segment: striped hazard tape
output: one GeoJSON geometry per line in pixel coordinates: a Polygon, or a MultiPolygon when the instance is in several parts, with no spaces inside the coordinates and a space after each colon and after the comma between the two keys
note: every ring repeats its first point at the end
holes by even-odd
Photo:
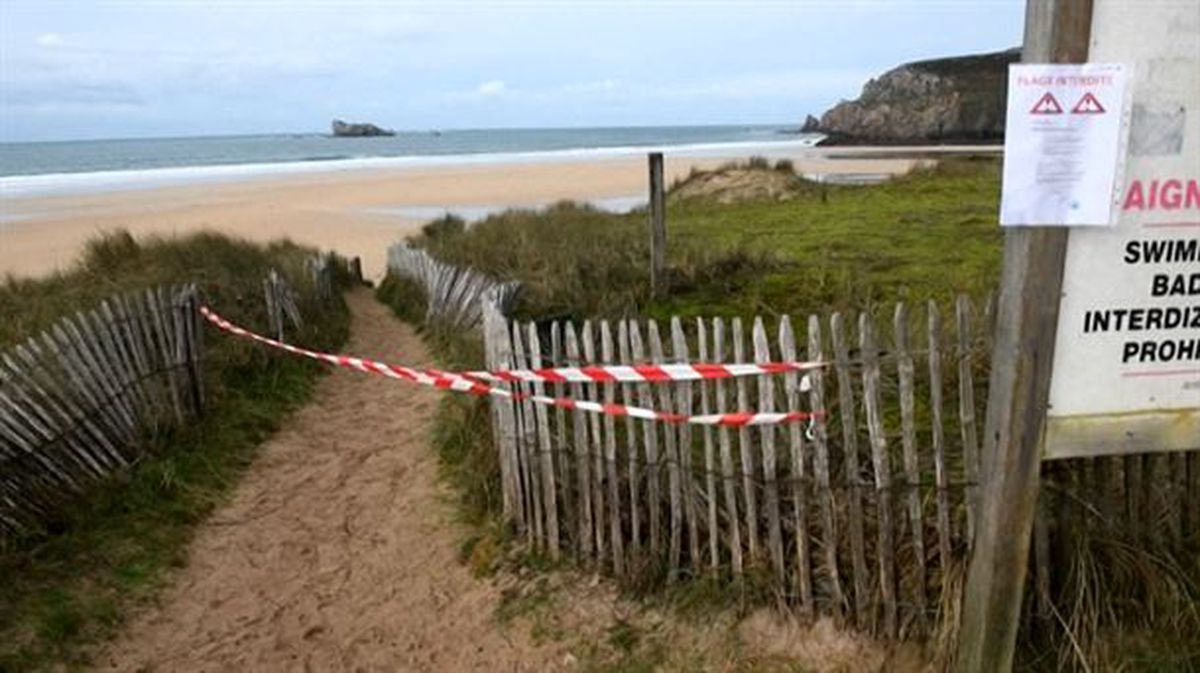
{"type": "MultiPolygon", "coordinates": [[[[291,353],[337,366],[448,390],[480,395],[490,395],[575,410],[659,421],[675,424],[715,425],[739,427],[821,420],[823,412],[738,412],[697,415],[687,415],[619,404],[610,404],[512,391],[489,384],[496,383],[646,383],[723,379],[742,376],[803,372],[824,366],[818,362],[739,364],[630,365],[596,366],[518,370],[447,372],[434,369],[419,369],[384,363],[365,358],[317,352],[263,336],[228,321],[205,305],[198,309],[207,320],[222,331],[291,353]]],[[[808,380],[806,375],[801,382],[802,391],[808,389],[808,380]]]]}

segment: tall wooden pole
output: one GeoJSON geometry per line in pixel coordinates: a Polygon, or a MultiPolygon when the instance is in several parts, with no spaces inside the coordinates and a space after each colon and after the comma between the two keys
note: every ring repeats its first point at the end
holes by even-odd
{"type": "Polygon", "coordinates": [[[665,199],[663,179],[663,155],[660,151],[648,154],[649,168],[649,216],[652,295],[657,297],[662,289],[664,281],[666,240],[665,221],[665,199]]]}
{"type": "MultiPolygon", "coordinates": [[[[983,459],[983,503],[964,596],[962,625],[958,643],[957,670],[964,673],[1008,672],[1012,667],[1029,555],[1031,531],[1039,487],[1040,451],[1044,432],[1068,234],[1066,227],[1019,227],[1006,230],[1000,300],[993,349],[983,459]]],[[[1087,60],[1093,0],[1028,0],[1022,61],[1032,63],[1081,63],[1087,60]]]]}

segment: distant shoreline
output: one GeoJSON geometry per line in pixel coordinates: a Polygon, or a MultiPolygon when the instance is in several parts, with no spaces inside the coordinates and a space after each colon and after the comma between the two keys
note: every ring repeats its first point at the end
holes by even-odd
{"type": "MultiPolygon", "coordinates": [[[[205,229],[265,242],[282,237],[361,258],[368,276],[378,277],[383,271],[387,246],[420,229],[423,223],[443,212],[483,215],[505,207],[536,207],[566,199],[624,210],[644,200],[647,188],[646,147],[639,147],[619,156],[571,155],[520,162],[473,161],[450,165],[413,164],[331,171],[324,165],[302,173],[227,177],[222,181],[159,185],[155,188],[122,189],[109,183],[86,193],[52,193],[15,198],[5,189],[0,220],[0,274],[38,276],[69,265],[89,238],[102,231],[125,228],[136,236],[180,234],[205,229]]],[[[755,154],[790,159],[799,174],[818,180],[905,173],[921,161],[905,156],[902,148],[838,148],[836,159],[826,150],[786,142],[765,148],[762,143],[687,153],[667,148],[666,181],[686,176],[693,167],[708,168],[755,154]]],[[[968,147],[942,151],[947,156],[972,152],[968,147]]]]}
{"type": "Polygon", "coordinates": [[[256,179],[357,171],[521,164],[560,163],[627,158],[653,152],[662,152],[681,157],[740,157],[753,155],[782,156],[815,146],[814,138],[771,141],[697,143],[679,145],[620,146],[539,151],[315,159],[260,163],[242,163],[136,169],[29,174],[0,177],[0,192],[6,200],[13,199],[82,194],[256,179]]]}

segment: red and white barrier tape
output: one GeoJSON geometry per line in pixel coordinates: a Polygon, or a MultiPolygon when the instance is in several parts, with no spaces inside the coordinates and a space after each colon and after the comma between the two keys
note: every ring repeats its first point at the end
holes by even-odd
{"type": "MultiPolygon", "coordinates": [[[[530,383],[609,383],[687,381],[806,371],[825,365],[813,362],[747,364],[719,364],[611,366],[591,366],[575,368],[552,368],[528,370],[501,370],[493,372],[446,372],[433,369],[418,369],[379,362],[364,358],[318,352],[291,345],[256,333],[229,322],[205,305],[198,309],[208,321],[223,331],[301,356],[348,368],[443,389],[479,395],[490,395],[575,410],[659,421],[676,424],[716,425],[737,427],[819,420],[824,415],[819,412],[738,412],[718,414],[686,415],[618,404],[610,404],[516,392],[492,386],[486,382],[530,383]]],[[[807,378],[801,387],[807,390],[807,378]]]]}

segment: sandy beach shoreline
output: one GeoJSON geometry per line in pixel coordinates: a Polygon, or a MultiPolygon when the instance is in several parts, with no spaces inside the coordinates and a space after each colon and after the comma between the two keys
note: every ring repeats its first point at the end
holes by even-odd
{"type": "MultiPolygon", "coordinates": [[[[647,180],[644,156],[584,160],[502,163],[363,169],[248,177],[244,179],[114,191],[24,197],[2,194],[4,219],[0,223],[0,274],[35,277],[71,265],[86,240],[102,232],[124,227],[136,236],[184,234],[195,230],[210,229],[258,241],[284,238],[362,258],[366,275],[376,278],[383,274],[387,247],[412,233],[435,214],[447,210],[481,214],[506,207],[534,207],[565,199],[628,207],[645,198],[647,180]]],[[[918,160],[893,147],[882,157],[876,148],[807,148],[767,153],[773,158],[790,158],[799,172],[810,176],[899,174],[908,171],[918,160]]],[[[728,151],[707,155],[666,155],[667,181],[686,174],[693,167],[711,167],[733,158],[728,151]]],[[[995,151],[991,148],[947,148],[942,154],[995,151]]]]}

